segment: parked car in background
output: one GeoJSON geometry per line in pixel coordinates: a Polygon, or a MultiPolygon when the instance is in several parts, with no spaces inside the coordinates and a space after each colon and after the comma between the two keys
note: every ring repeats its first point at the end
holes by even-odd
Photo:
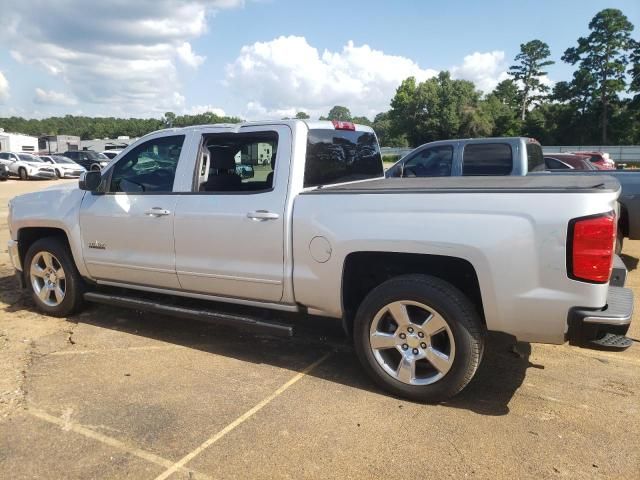
{"type": "Polygon", "coordinates": [[[595,165],[597,169],[606,170],[615,170],[615,162],[611,159],[609,154],[605,152],[585,151],[577,151],[575,152],[569,152],[571,153],[579,155],[588,157],[591,163],[595,165]]]}
{"type": "Polygon", "coordinates": [[[408,154],[387,170],[385,175],[389,178],[468,176],[482,176],[491,175],[495,176],[524,175],[530,172],[544,171],[546,169],[541,146],[535,139],[523,137],[509,137],[497,138],[456,139],[431,142],[418,147],[408,154]]]}
{"type": "Polygon", "coordinates": [[[6,166],[10,175],[17,176],[23,180],[32,179],[50,179],[56,177],[54,169],[49,165],[36,156],[28,153],[0,152],[0,162],[6,166]]]}
{"type": "MultiPolygon", "coordinates": [[[[486,330],[502,331],[522,341],[552,343],[572,342],[621,349],[634,343],[626,337],[633,310],[633,292],[619,284],[610,286],[619,184],[614,178],[544,174],[520,177],[385,179],[378,141],[372,128],[345,122],[291,120],[164,129],[141,138],[103,170],[84,173],[77,189],[48,189],[15,197],[9,202],[9,255],[22,285],[29,288],[35,305],[50,316],[65,317],[81,309],[85,300],[251,328],[287,336],[293,333],[292,326],[268,320],[260,308],[341,319],[364,369],[376,383],[396,395],[422,401],[442,401],[462,390],[475,375],[487,344],[486,330]],[[236,172],[240,152],[253,152],[266,143],[273,153],[262,175],[243,179],[236,172]],[[241,312],[221,312],[221,301],[245,306],[241,312]]],[[[539,145],[528,141],[516,144],[535,168],[545,165],[539,145]]],[[[493,169],[503,173],[514,169],[508,160],[498,156],[493,169]]],[[[597,367],[585,366],[585,376],[597,367]]]]}
{"type": "Polygon", "coordinates": [[[71,150],[64,153],[63,155],[88,170],[98,171],[109,164],[110,159],[103,154],[90,150],[71,150]]]}
{"type": "Polygon", "coordinates": [[[581,155],[565,153],[546,153],[544,156],[545,166],[547,170],[552,171],[572,170],[587,171],[597,170],[597,167],[592,163],[588,157],[581,155]]]}
{"type": "Polygon", "coordinates": [[[116,157],[122,150],[107,150],[100,153],[105,156],[111,160],[112,159],[116,157]]]}
{"type": "Polygon", "coordinates": [[[9,172],[7,167],[3,164],[0,163],[0,181],[5,181],[7,180],[9,176],[9,172]]]}
{"type": "Polygon", "coordinates": [[[40,158],[47,163],[53,165],[57,178],[78,178],[82,173],[88,171],[83,167],[64,156],[55,154],[53,155],[40,155],[40,158]]]}

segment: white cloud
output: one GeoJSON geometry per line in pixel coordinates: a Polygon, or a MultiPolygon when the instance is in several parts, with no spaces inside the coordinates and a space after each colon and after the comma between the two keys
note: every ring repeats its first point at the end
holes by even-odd
{"type": "Polygon", "coordinates": [[[33,101],[37,104],[48,105],[69,106],[77,104],[77,100],[74,98],[64,93],[51,90],[47,91],[40,88],[36,88],[34,97],[33,101]]]}
{"type": "Polygon", "coordinates": [[[180,61],[191,67],[198,67],[205,59],[193,51],[189,41],[206,32],[208,17],[218,9],[242,6],[244,0],[106,0],[92,2],[89,11],[86,0],[68,0],[56,3],[54,9],[48,0],[23,0],[14,4],[0,16],[0,43],[11,46],[11,55],[16,61],[37,65],[49,74],[58,77],[67,84],[74,97],[80,102],[104,105],[110,111],[132,114],[161,112],[184,107],[184,98],[180,93],[180,85],[176,63],[180,61]]]}
{"type": "Polygon", "coordinates": [[[247,107],[246,115],[255,118],[259,116],[278,117],[294,115],[296,111],[304,110],[313,116],[326,113],[331,106],[338,104],[348,106],[355,115],[371,115],[389,108],[389,103],[400,83],[411,75],[421,81],[438,74],[435,70],[423,69],[411,59],[386,54],[367,45],[357,46],[350,42],[337,52],[325,51],[321,53],[307,42],[303,36],[280,37],[268,42],[259,42],[242,47],[240,54],[231,64],[227,65],[225,82],[244,102],[247,107]]]}
{"type": "Polygon", "coordinates": [[[9,97],[9,83],[4,75],[1,70],[0,73],[0,103],[4,103],[9,97]]]}
{"type": "Polygon", "coordinates": [[[183,114],[192,115],[207,113],[212,113],[218,116],[222,117],[226,115],[225,111],[223,109],[215,107],[212,105],[196,105],[188,108],[183,109],[183,114]]]}
{"type": "Polygon", "coordinates": [[[505,58],[505,51],[495,51],[489,52],[475,52],[464,57],[462,65],[451,67],[451,73],[453,78],[468,80],[474,82],[479,89],[486,93],[492,91],[499,82],[510,77],[507,72],[508,67],[505,58]]]}
{"type": "Polygon", "coordinates": [[[191,67],[196,68],[204,62],[206,58],[205,56],[200,56],[194,53],[191,46],[189,42],[185,42],[180,46],[178,46],[176,50],[179,58],[186,64],[191,67]]]}

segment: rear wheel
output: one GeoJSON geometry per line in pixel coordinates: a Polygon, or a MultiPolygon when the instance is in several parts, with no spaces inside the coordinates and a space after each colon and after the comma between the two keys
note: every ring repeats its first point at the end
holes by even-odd
{"type": "Polygon", "coordinates": [[[28,175],[27,171],[24,167],[20,167],[18,173],[19,171],[19,176],[21,180],[26,180],[28,179],[28,175]]]}
{"type": "Polygon", "coordinates": [[[40,310],[49,315],[59,317],[66,317],[78,311],[83,305],[84,282],[76,268],[71,254],[66,244],[56,237],[49,237],[38,240],[29,248],[25,260],[25,278],[30,289],[35,303],[40,310]]]}
{"type": "Polygon", "coordinates": [[[354,325],[354,339],[356,352],[365,370],[378,385],[396,395],[418,401],[437,402],[445,400],[461,391],[473,377],[480,363],[484,346],[484,328],[473,305],[459,290],[443,280],[425,275],[406,275],[388,280],[370,292],[359,308],[354,325]]]}

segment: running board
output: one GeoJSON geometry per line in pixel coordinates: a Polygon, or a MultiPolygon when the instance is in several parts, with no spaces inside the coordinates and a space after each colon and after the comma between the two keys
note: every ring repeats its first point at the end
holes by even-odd
{"type": "Polygon", "coordinates": [[[205,322],[220,325],[224,325],[254,331],[259,331],[273,335],[289,337],[293,336],[293,326],[272,322],[266,322],[253,317],[178,306],[162,304],[138,298],[95,292],[88,292],[83,295],[86,301],[108,305],[135,309],[165,315],[205,322]]]}

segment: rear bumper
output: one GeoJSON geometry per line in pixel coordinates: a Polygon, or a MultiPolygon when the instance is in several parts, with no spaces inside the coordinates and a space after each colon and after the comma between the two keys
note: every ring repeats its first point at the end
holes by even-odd
{"type": "Polygon", "coordinates": [[[634,297],[632,289],[610,286],[608,293],[606,306],[601,309],[592,309],[581,307],[574,307],[569,313],[567,338],[571,344],[583,345],[591,341],[601,338],[608,333],[619,335],[625,335],[629,328],[633,315],[634,297]]]}

